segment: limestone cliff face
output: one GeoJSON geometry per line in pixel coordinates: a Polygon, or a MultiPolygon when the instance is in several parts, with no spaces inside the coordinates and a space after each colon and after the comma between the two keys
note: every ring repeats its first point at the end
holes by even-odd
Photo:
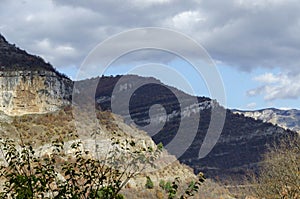
{"type": "Polygon", "coordinates": [[[43,113],[56,110],[65,105],[70,104],[73,84],[69,78],[57,71],[51,64],[47,63],[40,57],[28,54],[26,51],[20,49],[14,45],[7,42],[5,38],[0,33],[0,110],[9,115],[19,115],[35,113],[43,113]]]}
{"type": "Polygon", "coordinates": [[[0,110],[9,115],[18,115],[36,113],[43,113],[58,110],[62,106],[69,104],[71,100],[72,90],[72,83],[69,79],[59,76],[54,72],[44,70],[46,71],[0,71],[0,110]]]}
{"type": "Polygon", "coordinates": [[[268,122],[281,127],[285,129],[289,129],[298,132],[300,135],[300,110],[293,109],[287,110],[283,110],[272,108],[267,108],[269,109],[265,109],[253,111],[244,111],[234,110],[234,113],[239,114],[241,114],[247,117],[251,117],[257,120],[261,120],[264,122],[268,122]]]}

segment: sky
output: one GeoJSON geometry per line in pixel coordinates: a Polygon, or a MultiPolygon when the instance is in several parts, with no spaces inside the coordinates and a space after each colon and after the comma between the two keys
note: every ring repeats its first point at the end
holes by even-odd
{"type": "MultiPolygon", "coordinates": [[[[80,66],[89,53],[100,43],[116,34],[136,28],[151,27],[158,27],[176,31],[188,36],[202,46],[216,65],[222,79],[226,96],[226,107],[249,110],[273,107],[284,109],[289,108],[295,108],[300,109],[300,18],[300,3],[296,0],[226,0],[222,1],[214,0],[190,0],[185,1],[177,0],[87,0],[83,1],[75,0],[45,0],[41,1],[29,0],[1,0],[0,9],[0,33],[4,35],[8,41],[29,52],[43,57],[60,71],[75,79],[80,66]]],[[[197,89],[196,94],[211,97],[203,79],[193,78],[193,72],[185,61],[163,53],[153,54],[146,52],[140,53],[141,57],[153,56],[157,62],[171,67],[189,77],[190,84],[197,89]]],[[[108,69],[107,74],[126,74],[132,65],[130,56],[118,64],[114,64],[108,69]]],[[[187,47],[184,42],[177,41],[171,42],[165,37],[155,37],[156,42],[163,43],[166,47],[177,46],[192,54],[195,49],[187,47]]],[[[114,49],[123,46],[130,45],[131,40],[124,40],[113,48],[107,50],[107,54],[114,54],[114,49]]],[[[147,58],[143,63],[147,64],[147,58]]]]}

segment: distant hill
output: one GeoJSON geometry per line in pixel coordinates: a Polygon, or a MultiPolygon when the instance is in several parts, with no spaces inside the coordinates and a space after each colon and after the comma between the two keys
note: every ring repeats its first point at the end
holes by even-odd
{"type": "MultiPolygon", "coordinates": [[[[249,169],[255,171],[260,164],[262,154],[266,152],[268,146],[282,139],[288,135],[296,135],[292,131],[284,129],[278,126],[258,120],[234,113],[230,110],[226,110],[226,118],[224,127],[221,136],[213,150],[203,159],[198,159],[198,153],[208,129],[211,117],[211,111],[214,109],[225,110],[217,102],[206,97],[197,97],[198,103],[190,105],[190,107],[180,107],[177,96],[188,101],[191,96],[177,89],[164,85],[159,81],[151,78],[151,84],[146,84],[135,91],[131,90],[145,82],[149,82],[149,78],[131,75],[127,76],[105,77],[85,80],[78,83],[83,97],[85,92],[89,92],[89,86],[99,82],[95,96],[98,107],[102,110],[111,110],[111,105],[117,97],[126,96],[127,93],[133,93],[130,99],[129,110],[129,115],[125,112],[121,113],[126,123],[130,124],[131,118],[136,126],[142,129],[150,122],[149,110],[152,105],[159,104],[165,108],[168,120],[161,130],[154,135],[153,132],[148,132],[156,143],[162,142],[165,146],[175,138],[181,120],[193,121],[200,115],[199,127],[196,136],[191,145],[179,159],[182,162],[192,167],[196,172],[203,171],[210,177],[217,179],[224,180],[232,178],[241,179],[249,169]],[[112,97],[114,88],[121,77],[127,79],[129,83],[121,85],[120,88],[116,88],[112,97]],[[190,112],[181,118],[181,111],[189,110],[190,112]]],[[[159,125],[160,115],[153,115],[151,119],[159,125]]],[[[127,106],[125,101],[119,100],[119,107],[125,107],[127,106]]],[[[187,137],[191,135],[189,125],[185,127],[187,137]]]]}
{"type": "Polygon", "coordinates": [[[262,120],[262,121],[271,123],[275,125],[277,125],[286,129],[288,129],[299,132],[300,134],[300,110],[295,109],[285,110],[278,109],[272,108],[267,108],[269,109],[264,109],[252,111],[233,110],[234,113],[241,114],[247,117],[251,117],[257,120],[262,120]]]}

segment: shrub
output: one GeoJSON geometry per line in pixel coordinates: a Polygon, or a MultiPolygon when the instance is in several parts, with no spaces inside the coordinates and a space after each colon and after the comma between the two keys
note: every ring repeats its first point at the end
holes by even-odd
{"type": "Polygon", "coordinates": [[[130,147],[132,142],[126,140],[122,143],[118,140],[112,140],[113,149],[108,153],[104,159],[96,159],[91,157],[88,151],[82,151],[82,143],[74,141],[70,148],[75,151],[73,155],[69,156],[65,153],[65,143],[61,140],[56,140],[53,144],[53,150],[51,154],[42,156],[38,156],[36,152],[31,145],[22,143],[19,146],[14,140],[1,140],[1,148],[6,164],[1,166],[1,180],[5,181],[3,190],[0,194],[0,198],[15,198],[19,199],[36,198],[69,198],[76,199],[93,198],[104,199],[116,198],[121,199],[124,197],[119,193],[129,180],[139,174],[145,167],[143,165],[152,164],[155,158],[159,155],[160,151],[153,151],[149,152],[147,149],[139,150],[130,147]]]}
{"type": "Polygon", "coordinates": [[[204,183],[205,179],[204,175],[200,172],[198,175],[198,179],[196,182],[192,181],[191,181],[186,189],[185,189],[183,194],[181,194],[178,192],[180,181],[179,177],[175,178],[176,179],[172,182],[168,181],[169,182],[166,182],[162,180],[160,181],[159,186],[167,193],[168,197],[168,199],[180,198],[181,199],[187,198],[195,195],[195,193],[199,192],[200,188],[200,186],[204,183]]]}
{"type": "Polygon", "coordinates": [[[164,147],[161,141],[157,146],[158,149],[163,150],[164,147]]]}
{"type": "Polygon", "coordinates": [[[145,187],[148,189],[153,189],[154,187],[154,185],[150,177],[148,175],[146,178],[146,182],[145,187]]]}
{"type": "Polygon", "coordinates": [[[254,181],[256,185],[254,191],[256,195],[260,198],[271,199],[282,198],[286,198],[295,199],[300,198],[300,139],[297,135],[294,137],[290,137],[278,144],[271,148],[268,153],[264,155],[264,162],[258,176],[254,181]]]}

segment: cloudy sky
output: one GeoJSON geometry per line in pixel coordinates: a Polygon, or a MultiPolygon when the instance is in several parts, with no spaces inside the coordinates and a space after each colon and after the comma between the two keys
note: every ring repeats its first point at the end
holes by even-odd
{"type": "MultiPolygon", "coordinates": [[[[227,104],[229,108],[256,109],[268,107],[287,108],[300,108],[300,11],[300,3],[296,0],[196,0],[192,1],[170,0],[87,0],[83,1],[75,0],[45,0],[41,1],[27,0],[1,0],[0,11],[0,32],[11,42],[31,53],[41,56],[70,77],[75,78],[78,68],[86,56],[96,45],[115,34],[134,28],[151,27],[161,27],[181,32],[192,38],[202,45],[215,62],[223,80],[227,98],[227,104]]],[[[113,68],[110,73],[126,73],[126,61],[122,67],[113,68]]],[[[174,68],[185,67],[183,63],[177,61],[174,68]]],[[[163,42],[167,38],[156,38],[163,42]]],[[[201,94],[206,95],[204,90],[201,94]]],[[[197,84],[194,80],[193,84],[197,84]]]]}

